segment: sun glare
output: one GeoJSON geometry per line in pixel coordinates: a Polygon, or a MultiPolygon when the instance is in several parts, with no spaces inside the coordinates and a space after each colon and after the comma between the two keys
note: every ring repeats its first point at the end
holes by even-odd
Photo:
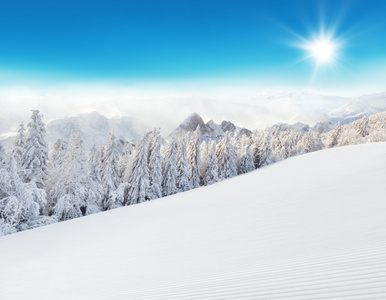
{"type": "Polygon", "coordinates": [[[339,62],[341,53],[342,41],[340,37],[334,36],[334,30],[326,31],[322,28],[318,33],[316,32],[307,39],[303,37],[300,37],[300,41],[295,44],[296,46],[304,51],[304,55],[302,60],[308,60],[314,63],[314,76],[318,71],[318,70],[326,67],[330,68],[334,68],[339,62]]]}
{"type": "Polygon", "coordinates": [[[323,39],[316,41],[310,45],[309,50],[312,57],[319,63],[326,63],[331,62],[331,61],[334,57],[335,51],[335,47],[333,43],[330,42],[332,41],[326,40],[321,40],[323,39]]]}

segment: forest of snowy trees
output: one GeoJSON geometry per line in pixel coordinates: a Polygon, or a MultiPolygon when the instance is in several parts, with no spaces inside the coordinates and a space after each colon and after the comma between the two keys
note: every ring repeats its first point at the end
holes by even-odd
{"type": "Polygon", "coordinates": [[[289,157],[333,147],[380,141],[386,141],[386,112],[364,118],[343,126],[338,123],[334,130],[327,132],[310,131],[306,132],[267,129],[263,131],[255,130],[251,136],[225,134],[221,139],[213,140],[201,136],[198,127],[193,133],[177,136],[166,142],[161,136],[159,128],[147,133],[136,144],[126,140],[123,145],[112,133],[105,145],[98,147],[94,145],[89,152],[84,147],[81,137],[77,135],[68,140],[60,139],[49,149],[45,139],[45,125],[39,110],[34,110],[26,129],[21,123],[12,151],[8,152],[0,145],[0,235],[3,235],[96,213],[124,206],[136,204],[211,184],[232,177],[249,172],[289,157]]]}

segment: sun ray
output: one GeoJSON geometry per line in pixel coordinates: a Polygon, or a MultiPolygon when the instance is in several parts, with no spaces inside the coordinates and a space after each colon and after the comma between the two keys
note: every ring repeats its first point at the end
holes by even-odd
{"type": "Polygon", "coordinates": [[[330,67],[334,67],[338,63],[341,45],[342,45],[342,41],[339,38],[335,37],[336,28],[333,28],[327,31],[325,25],[320,23],[320,28],[317,33],[311,34],[309,38],[299,37],[297,42],[292,45],[303,50],[304,54],[303,59],[314,62],[314,68],[312,74],[313,81],[316,77],[318,72],[321,68],[330,67]]]}

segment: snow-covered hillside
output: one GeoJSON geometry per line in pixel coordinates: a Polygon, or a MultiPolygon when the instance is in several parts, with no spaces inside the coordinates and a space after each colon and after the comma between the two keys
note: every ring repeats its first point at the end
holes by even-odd
{"type": "Polygon", "coordinates": [[[386,202],[385,163],[386,143],[376,143],[325,150],[296,157],[220,183],[157,200],[14,234],[0,238],[0,299],[241,299],[386,299],[386,202]]]}

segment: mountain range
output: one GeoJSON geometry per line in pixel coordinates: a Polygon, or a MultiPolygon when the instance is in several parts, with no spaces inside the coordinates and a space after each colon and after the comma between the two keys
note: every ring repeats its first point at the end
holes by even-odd
{"type": "MultiPolygon", "coordinates": [[[[293,118],[289,120],[283,117],[288,123],[281,123],[271,124],[271,128],[278,130],[285,130],[289,128],[293,130],[305,132],[311,129],[322,131],[328,131],[335,127],[336,123],[346,124],[368,115],[381,112],[386,110],[386,93],[364,95],[355,99],[340,97],[320,95],[303,91],[297,91],[290,93],[281,93],[265,92],[243,104],[239,103],[251,116],[255,116],[256,124],[275,114],[280,117],[282,111],[293,112],[293,118]],[[310,120],[320,120],[312,127],[304,122],[296,122],[296,120],[304,120],[308,118],[297,118],[298,114],[309,116],[310,120]]],[[[82,114],[50,121],[47,125],[47,141],[52,144],[59,138],[68,139],[75,134],[81,134],[87,149],[93,144],[100,144],[105,143],[110,133],[114,133],[118,137],[123,137],[135,143],[147,131],[153,130],[150,126],[146,127],[143,122],[139,122],[134,116],[127,116],[108,118],[102,114],[95,111],[94,112],[82,114]]],[[[226,132],[250,135],[252,130],[257,128],[244,128],[228,120],[217,123],[212,120],[205,123],[201,116],[197,113],[192,113],[170,133],[162,133],[169,138],[194,131],[199,124],[202,138],[220,139],[226,132]]],[[[0,138],[1,142],[7,149],[11,148],[14,138],[14,134],[2,134],[0,138]]],[[[240,121],[239,110],[235,110],[234,118],[240,121]]],[[[216,104],[221,110],[221,102],[216,104]]]]}

